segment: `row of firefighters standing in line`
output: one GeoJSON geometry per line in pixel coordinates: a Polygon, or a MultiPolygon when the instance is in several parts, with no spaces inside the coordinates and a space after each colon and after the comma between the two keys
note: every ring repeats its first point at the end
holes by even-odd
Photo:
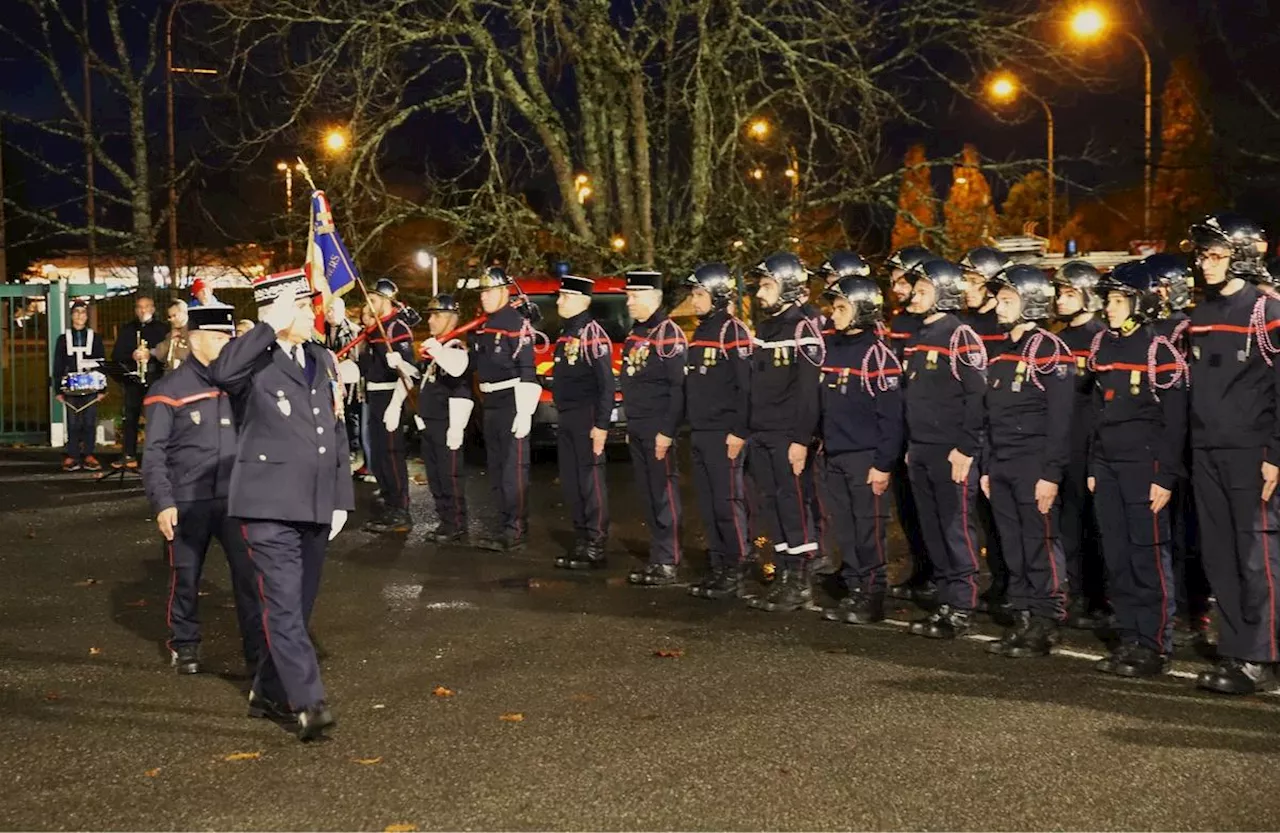
{"type": "MultiPolygon", "coordinates": [[[[628,446],[651,537],[649,563],[628,576],[633,585],[658,586],[678,581],[681,512],[674,442],[682,421],[691,427],[693,478],[708,544],[708,572],[689,592],[710,599],[741,597],[751,541],[743,470],[758,487],[760,526],[775,548],[776,579],[751,605],[766,611],[792,611],[810,603],[820,518],[829,517],[844,562],[839,578],[848,595],[825,617],[858,625],[882,620],[886,594],[914,600],[931,612],[911,625],[912,634],[949,639],[968,631],[974,611],[985,608],[1008,629],[988,650],[1011,657],[1043,656],[1057,643],[1061,624],[1083,625],[1107,614],[1119,640],[1097,670],[1128,676],[1159,675],[1168,666],[1179,599],[1188,629],[1203,636],[1213,588],[1220,616],[1219,663],[1199,676],[1199,686],[1231,694],[1274,687],[1277,631],[1274,579],[1280,567],[1274,495],[1280,451],[1272,330],[1280,321],[1264,259],[1267,238],[1257,223],[1222,213],[1191,226],[1188,258],[1164,254],[1121,265],[1104,277],[1084,260],[1065,264],[1053,277],[984,246],[955,264],[913,247],[891,256],[889,279],[902,308],[884,328],[882,294],[864,260],[850,252],[833,253],[819,270],[832,311],[827,323],[808,301],[808,271],[792,253],[773,254],[752,271],[761,320],[754,333],[732,315],[736,282],[724,264],[703,264],[686,279],[699,323],[690,340],[664,311],[661,273],[627,273],[628,310],[635,323],[623,346],[620,383],[627,416],[628,446]],[[889,491],[893,492],[914,565],[907,582],[886,588],[885,549],[889,491]],[[979,593],[979,546],[985,539],[993,581],[979,593]],[[1189,315],[1193,275],[1204,293],[1189,315]],[[1216,542],[1202,561],[1199,540],[1216,542]]],[[[431,533],[436,542],[458,542],[467,536],[461,444],[473,407],[473,373],[481,393],[487,465],[502,518],[501,550],[523,547],[527,530],[528,432],[541,390],[533,371],[533,331],[503,270],[490,267],[478,280],[486,322],[465,343],[445,336],[458,327],[458,305],[449,295],[436,298],[427,312],[431,336],[418,351],[387,290],[377,304],[386,332],[361,359],[379,440],[372,452],[387,512],[371,529],[404,529],[410,522],[400,413],[408,381],[418,382],[423,454],[440,524],[431,533]]],[[[551,387],[556,406],[560,477],[577,536],[556,566],[579,570],[604,566],[609,521],[602,466],[615,389],[609,339],[590,314],[591,280],[566,275],[556,303],[565,328],[556,340],[551,387]]]]}

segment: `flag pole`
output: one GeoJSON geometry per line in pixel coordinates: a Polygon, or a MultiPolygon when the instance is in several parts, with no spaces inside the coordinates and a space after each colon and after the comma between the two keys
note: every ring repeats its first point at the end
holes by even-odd
{"type": "MultiPolygon", "coordinates": [[[[353,276],[362,294],[365,307],[371,308],[369,293],[365,284],[360,274],[347,259],[342,246],[338,246],[338,251],[348,269],[349,273],[353,276]]],[[[397,373],[400,384],[404,387],[406,394],[406,403],[410,411],[414,416],[416,421],[420,421],[416,399],[413,395],[413,386],[402,374],[397,373]]],[[[319,190],[316,185],[304,160],[299,156],[297,160],[299,169],[306,180],[313,194],[319,190]]],[[[375,316],[375,323],[378,331],[389,352],[392,348],[382,318],[375,316]]],[[[311,234],[314,234],[314,219],[313,217],[311,234]]],[[[321,277],[327,281],[327,277],[321,277]]]]}

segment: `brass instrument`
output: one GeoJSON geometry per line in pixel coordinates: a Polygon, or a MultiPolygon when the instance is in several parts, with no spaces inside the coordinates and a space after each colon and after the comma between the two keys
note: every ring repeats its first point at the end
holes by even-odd
{"type": "Polygon", "coordinates": [[[138,348],[148,352],[148,358],[142,362],[138,362],[137,376],[141,384],[146,385],[147,381],[147,372],[150,356],[150,349],[148,344],[139,331],[138,340],[138,348]]]}

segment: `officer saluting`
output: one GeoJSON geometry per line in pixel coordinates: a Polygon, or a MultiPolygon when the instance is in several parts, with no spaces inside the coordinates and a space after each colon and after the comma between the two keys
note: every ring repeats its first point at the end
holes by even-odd
{"type": "Polygon", "coordinates": [[[361,353],[359,364],[365,383],[369,412],[368,433],[371,459],[368,465],[377,480],[384,509],[380,516],[363,525],[366,531],[379,533],[408,531],[413,526],[409,510],[409,494],[405,437],[401,424],[402,404],[412,383],[407,377],[415,372],[411,327],[394,303],[399,290],[393,281],[384,278],[377,281],[368,296],[369,309],[382,325],[369,336],[369,349],[361,353]]]}
{"type": "Polygon", "coordinates": [[[699,321],[687,355],[685,396],[691,433],[694,483],[708,546],[708,575],[690,588],[690,594],[712,600],[736,596],[741,588],[743,566],[751,547],[746,504],[744,474],[749,417],[751,336],[745,325],[734,317],[729,309],[736,299],[736,281],[728,266],[717,262],[700,265],[685,281],[692,289],[692,304],[699,321]]]}
{"type": "Polygon", "coordinates": [[[227,515],[227,500],[237,449],[237,430],[230,398],[213,383],[209,368],[235,333],[234,309],[228,306],[204,306],[190,310],[187,325],[188,359],[153,385],[144,401],[147,422],[146,451],[142,466],[143,484],[167,547],[171,576],[167,615],[170,628],[169,650],[178,674],[193,674],[199,671],[200,624],[198,614],[198,592],[207,549],[213,537],[219,541],[227,557],[246,667],[255,671],[266,650],[261,613],[253,569],[239,521],[227,515]]]}
{"type": "Polygon", "coordinates": [[[575,543],[568,553],[555,559],[555,566],[572,569],[603,567],[609,526],[608,503],[604,469],[605,447],[617,385],[612,369],[612,342],[590,312],[594,283],[591,279],[566,275],[562,277],[557,303],[557,310],[563,322],[563,330],[556,343],[554,356],[553,395],[558,414],[557,441],[559,472],[564,495],[571,512],[575,533],[575,543]]]}
{"type": "Polygon", "coordinates": [[[306,628],[316,599],[327,542],[339,533],[354,502],[342,407],[342,385],[333,355],[309,339],[315,322],[306,278],[272,276],[254,283],[261,323],[226,347],[211,367],[210,380],[242,402],[243,416],[229,496],[228,514],[241,520],[258,583],[268,648],[250,690],[250,716],[296,717],[300,740],[313,740],[335,723],[326,705],[317,658],[306,628]]]}
{"type": "Polygon", "coordinates": [[[488,547],[509,552],[524,548],[528,528],[529,434],[542,389],[536,380],[534,365],[534,330],[524,314],[511,303],[512,280],[502,269],[489,266],[478,279],[481,305],[488,318],[469,343],[483,404],[483,427],[488,475],[500,514],[502,532],[499,540],[488,547]]]}
{"type": "Polygon", "coordinates": [[[681,558],[679,535],[681,508],[674,440],[684,409],[684,369],[687,340],[662,307],[662,274],[638,270],[626,274],[627,308],[635,323],[623,347],[623,374],[620,380],[627,417],[628,442],[638,491],[644,504],[650,536],[649,564],[643,569],[632,571],[627,580],[634,585],[653,586],[672,584],[677,580],[677,568],[681,558]]]}
{"type": "Polygon", "coordinates": [[[421,449],[439,523],[429,536],[439,544],[463,540],[467,534],[467,507],[464,484],[464,455],[461,449],[474,405],[472,389],[473,374],[469,352],[463,342],[455,338],[442,345],[437,339],[458,327],[459,305],[452,295],[442,294],[433,298],[426,312],[430,336],[422,345],[424,357],[423,375],[418,402],[418,412],[425,424],[421,437],[421,449]]]}

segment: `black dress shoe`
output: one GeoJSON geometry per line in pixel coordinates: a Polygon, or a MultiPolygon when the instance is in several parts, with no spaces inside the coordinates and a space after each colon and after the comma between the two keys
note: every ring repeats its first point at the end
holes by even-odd
{"type": "Polygon", "coordinates": [[[309,707],[297,713],[297,731],[299,740],[305,742],[319,739],[325,731],[336,725],[336,721],[323,702],[309,707]]]}
{"type": "Polygon", "coordinates": [[[584,539],[578,539],[574,543],[565,553],[555,558],[554,564],[557,568],[568,569],[571,561],[583,559],[587,543],[584,539]]]}
{"type": "Polygon", "coordinates": [[[585,544],[581,554],[570,559],[567,563],[567,568],[573,570],[586,570],[599,569],[607,567],[606,544],[603,540],[596,542],[589,542],[585,544]]]}
{"type": "Polygon", "coordinates": [[[789,612],[805,607],[812,599],[812,590],[809,582],[802,571],[792,570],[784,570],[775,581],[776,586],[763,600],[757,600],[760,604],[752,605],[758,609],[770,612],[789,612]]]}
{"type": "Polygon", "coordinates": [[[1101,617],[1091,610],[1089,600],[1078,596],[1071,600],[1067,609],[1067,615],[1064,623],[1067,628],[1092,631],[1098,627],[1102,621],[1101,617]]]}
{"type": "Polygon", "coordinates": [[[248,697],[248,707],[247,716],[256,719],[268,719],[278,722],[286,722],[291,723],[296,720],[296,715],[284,706],[278,702],[259,695],[251,690],[248,697]]]}
{"type": "Polygon", "coordinates": [[[835,607],[824,608],[822,615],[823,619],[833,622],[843,622],[845,617],[855,604],[856,596],[852,591],[850,595],[840,600],[835,607]]]}
{"type": "Polygon", "coordinates": [[[1038,616],[1033,616],[1029,627],[1017,641],[1004,652],[1005,656],[1016,659],[1048,656],[1059,639],[1059,626],[1056,620],[1038,616]]]}
{"type": "Polygon", "coordinates": [[[449,544],[461,542],[466,538],[467,533],[465,525],[458,527],[451,524],[441,523],[428,534],[428,539],[433,541],[438,544],[449,544]]]}
{"type": "Polygon", "coordinates": [[[705,587],[701,597],[710,600],[720,600],[741,597],[743,577],[741,569],[737,567],[727,567],[721,569],[719,576],[705,587]]]}
{"type": "Polygon", "coordinates": [[[381,517],[369,521],[361,527],[364,531],[379,534],[401,534],[409,532],[413,526],[411,516],[407,510],[399,509],[392,509],[385,512],[381,517]]]}
{"type": "Polygon", "coordinates": [[[706,598],[706,591],[717,582],[724,570],[722,567],[712,567],[707,574],[697,582],[691,585],[688,590],[690,595],[701,598],[706,598]]]}
{"type": "Polygon", "coordinates": [[[1204,689],[1225,694],[1247,695],[1276,690],[1277,680],[1273,664],[1250,662],[1234,658],[1223,658],[1215,669],[1199,673],[1197,680],[1197,686],[1204,689]]]}
{"type": "Polygon", "coordinates": [[[854,600],[845,613],[842,620],[845,624],[856,625],[866,625],[873,624],[883,621],[885,617],[884,606],[885,599],[883,593],[870,593],[860,592],[855,596],[851,596],[854,600]]]}
{"type": "Polygon", "coordinates": [[[665,564],[650,564],[643,568],[631,572],[628,577],[628,582],[633,585],[642,586],[664,586],[673,584],[678,581],[677,569],[675,565],[665,564]]]}
{"type": "Polygon", "coordinates": [[[986,644],[986,652],[997,655],[1007,655],[1008,651],[1020,643],[1021,639],[1031,627],[1033,621],[1029,610],[1022,610],[1013,612],[1013,622],[1006,629],[999,640],[986,644]]]}
{"type": "Polygon", "coordinates": [[[516,552],[524,549],[526,545],[525,535],[516,535],[508,533],[497,539],[484,539],[475,543],[478,548],[490,551],[508,553],[516,552]]]}
{"type": "Polygon", "coordinates": [[[197,674],[200,670],[198,645],[192,644],[182,644],[171,650],[171,664],[178,674],[187,675],[197,674]]]}
{"type": "Polygon", "coordinates": [[[1203,648],[1210,645],[1209,635],[1210,618],[1206,615],[1184,619],[1180,617],[1176,620],[1173,635],[1173,640],[1175,647],[1182,647],[1203,648]]]}
{"type": "Polygon", "coordinates": [[[946,605],[941,605],[938,610],[926,617],[913,622],[910,628],[910,633],[934,639],[954,639],[967,633],[971,625],[971,611],[958,610],[946,605]]]}
{"type": "Polygon", "coordinates": [[[1114,673],[1120,676],[1134,678],[1140,678],[1160,676],[1166,672],[1169,662],[1167,657],[1147,646],[1137,645],[1132,647],[1126,656],[1117,662],[1114,673]]]}

